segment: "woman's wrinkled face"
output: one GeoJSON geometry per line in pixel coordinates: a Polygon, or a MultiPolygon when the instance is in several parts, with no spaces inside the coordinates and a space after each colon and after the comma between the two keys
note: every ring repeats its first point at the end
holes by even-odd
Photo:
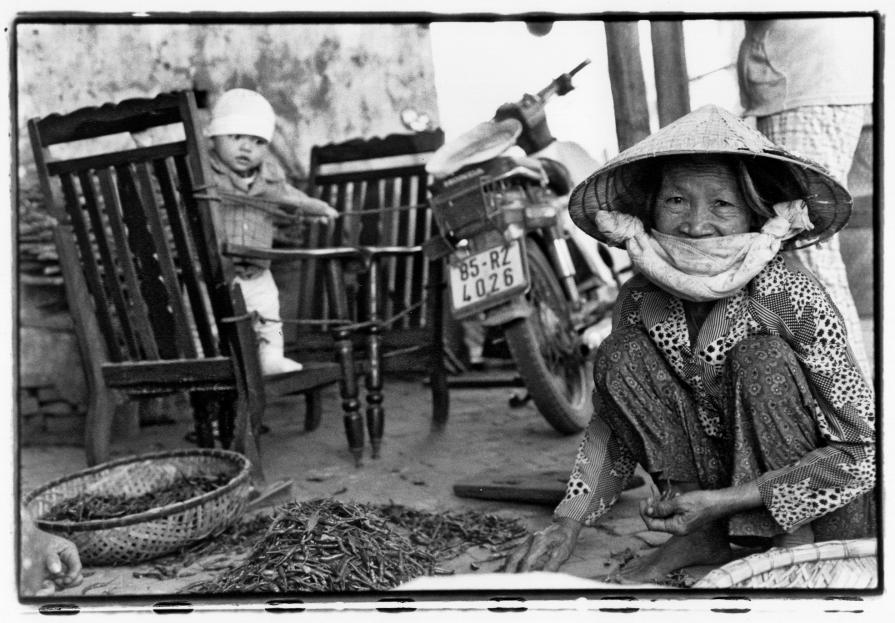
{"type": "Polygon", "coordinates": [[[706,162],[669,163],[664,169],[662,182],[654,204],[654,228],[662,233],[682,237],[699,238],[739,234],[749,232],[753,215],[739,189],[735,172],[727,164],[706,162]]]}

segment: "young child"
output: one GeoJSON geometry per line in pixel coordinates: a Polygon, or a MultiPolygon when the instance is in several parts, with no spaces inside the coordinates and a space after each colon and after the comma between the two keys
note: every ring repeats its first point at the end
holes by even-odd
{"type": "MultiPolygon", "coordinates": [[[[224,92],[212,110],[212,116],[207,133],[212,143],[209,160],[218,192],[261,199],[275,203],[281,208],[297,215],[334,219],[339,213],[323,201],[310,197],[287,183],[282,169],[267,151],[275,129],[275,114],[269,102],[256,91],[238,88],[224,92]]],[[[262,319],[256,322],[254,328],[258,337],[262,372],[266,375],[301,370],[301,364],[285,357],[279,306],[279,294],[269,266],[269,260],[245,259],[237,261],[235,282],[240,285],[248,310],[259,314],[262,319]]],[[[223,234],[228,241],[259,247],[272,247],[273,230],[271,213],[226,201],[222,205],[223,234]]]]}

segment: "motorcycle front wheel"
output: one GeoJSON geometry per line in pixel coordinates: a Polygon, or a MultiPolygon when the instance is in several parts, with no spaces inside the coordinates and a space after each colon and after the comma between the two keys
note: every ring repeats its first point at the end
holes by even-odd
{"type": "Polygon", "coordinates": [[[562,287],[547,258],[535,242],[529,240],[526,249],[531,287],[527,296],[533,311],[528,318],[516,320],[504,327],[504,334],[521,378],[540,413],[559,433],[572,434],[580,432],[587,426],[592,412],[591,399],[592,384],[589,367],[585,357],[580,351],[578,335],[571,322],[571,310],[562,287]]]}

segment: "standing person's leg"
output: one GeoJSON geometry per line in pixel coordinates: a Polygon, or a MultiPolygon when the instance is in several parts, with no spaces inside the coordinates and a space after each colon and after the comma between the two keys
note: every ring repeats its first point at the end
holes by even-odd
{"type": "MultiPolygon", "coordinates": [[[[756,119],[757,129],[776,143],[827,168],[835,179],[845,186],[863,125],[865,105],[845,106],[807,106],[756,119]]],[[[861,324],[849,285],[845,266],[841,256],[838,235],[823,243],[791,252],[822,284],[843,316],[852,349],[859,365],[868,378],[870,370],[864,346],[861,324]]]]}

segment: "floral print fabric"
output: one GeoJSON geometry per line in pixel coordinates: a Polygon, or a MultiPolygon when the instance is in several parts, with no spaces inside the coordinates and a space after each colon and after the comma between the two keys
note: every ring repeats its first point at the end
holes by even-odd
{"type": "MultiPolygon", "coordinates": [[[[608,339],[601,348],[595,368],[595,414],[580,445],[565,497],[554,513],[592,524],[615,502],[637,461],[660,461],[648,455],[651,447],[675,448],[671,479],[687,477],[685,462],[702,486],[711,488],[755,480],[765,506],[774,521],[766,530],[792,530],[841,508],[873,488],[875,479],[874,396],[849,350],[841,318],[827,296],[811,278],[791,268],[778,256],[739,293],[714,305],[691,345],[682,302],[639,276],[629,280],[618,297],[613,335],[628,326],[644,334],[660,357],[638,356],[642,370],[627,375],[628,393],[641,403],[626,404],[622,419],[629,422],[655,422],[650,434],[620,435],[602,418],[605,412],[611,420],[613,395],[600,390],[608,384],[599,377],[613,357],[624,356],[618,339],[608,339]],[[757,398],[746,403],[759,405],[767,423],[787,422],[803,439],[797,454],[784,457],[785,461],[758,462],[750,466],[748,459],[712,463],[712,457],[732,453],[746,421],[757,418],[740,404],[752,391],[757,398]],[[776,336],[772,361],[760,377],[747,382],[727,363],[732,351],[747,338],[776,336]],[[681,439],[661,424],[661,418],[674,418],[687,439],[681,439]],[[781,404],[794,400],[803,406],[788,415],[781,412],[781,404]],[[646,396],[664,396],[652,404],[646,396]],[[640,448],[632,437],[646,441],[640,448]],[[656,391],[647,392],[638,383],[656,391]]],[[[764,439],[751,438],[751,453],[771,454],[788,440],[786,431],[764,439]]],[[[763,344],[751,357],[768,359],[768,344],[763,344]]],[[[736,359],[750,358],[748,349],[736,359]]],[[[745,367],[760,371],[754,361],[745,367]]],[[[627,428],[616,422],[618,432],[627,428]]]]}

